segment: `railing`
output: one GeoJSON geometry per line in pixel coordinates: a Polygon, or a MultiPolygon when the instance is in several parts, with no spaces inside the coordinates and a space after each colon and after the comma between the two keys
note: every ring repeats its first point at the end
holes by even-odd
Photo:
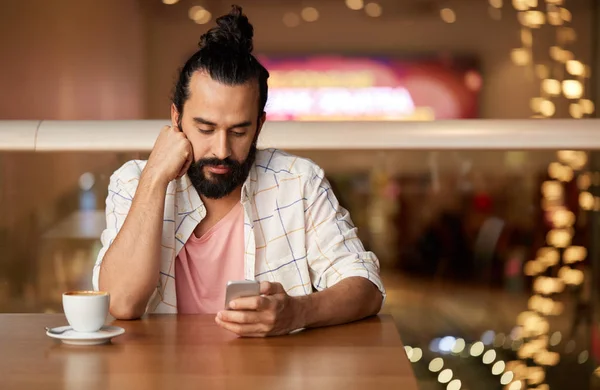
{"type": "MultiPolygon", "coordinates": [[[[420,122],[267,122],[259,139],[259,146],[295,150],[336,149],[358,149],[455,150],[489,149],[500,150],[541,150],[574,149],[585,150],[600,149],[600,119],[562,119],[542,120],[530,119],[526,120],[463,120],[420,122]]],[[[162,125],[169,124],[169,120],[91,121],[43,121],[0,121],[0,151],[30,151],[47,152],[70,151],[150,151],[162,125]]]]}

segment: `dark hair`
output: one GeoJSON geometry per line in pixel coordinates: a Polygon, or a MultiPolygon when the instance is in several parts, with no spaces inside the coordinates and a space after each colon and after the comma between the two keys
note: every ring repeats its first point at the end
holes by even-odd
{"type": "Polygon", "coordinates": [[[266,69],[253,55],[253,28],[239,6],[234,5],[229,13],[216,19],[217,26],[212,28],[200,37],[199,48],[187,61],[180,72],[173,96],[173,102],[180,116],[180,123],[182,118],[184,104],[189,97],[189,82],[195,71],[204,71],[209,74],[212,79],[227,85],[240,85],[252,80],[257,80],[259,88],[259,95],[258,110],[259,116],[263,114],[268,94],[268,88],[267,81],[269,77],[269,73],[266,69]]]}

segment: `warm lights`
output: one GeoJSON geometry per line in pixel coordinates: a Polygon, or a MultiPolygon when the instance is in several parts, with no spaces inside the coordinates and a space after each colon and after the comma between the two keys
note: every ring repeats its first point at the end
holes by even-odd
{"type": "Polygon", "coordinates": [[[451,350],[453,354],[459,354],[465,349],[466,343],[464,339],[460,338],[459,338],[455,341],[454,345],[451,350]]]}
{"type": "Polygon", "coordinates": [[[471,356],[476,357],[480,356],[483,353],[484,349],[484,345],[482,342],[478,341],[479,342],[476,342],[471,346],[470,351],[471,356]]]}
{"type": "Polygon", "coordinates": [[[572,264],[584,260],[587,256],[587,248],[580,246],[571,246],[566,249],[563,255],[563,259],[566,264],[572,264]]]}
{"type": "Polygon", "coordinates": [[[550,199],[561,199],[563,195],[563,189],[562,185],[558,182],[554,181],[545,181],[542,185],[541,189],[544,197],[550,199]]]}
{"type": "Polygon", "coordinates": [[[513,7],[517,10],[520,11],[525,11],[529,9],[528,0],[512,0],[513,7]]]}
{"type": "Polygon", "coordinates": [[[515,65],[522,66],[527,65],[530,61],[531,56],[530,55],[529,51],[523,48],[516,48],[518,49],[513,49],[511,53],[511,59],[515,65]]]}
{"type": "Polygon", "coordinates": [[[562,87],[564,96],[570,99],[578,99],[582,97],[583,91],[583,86],[581,82],[577,80],[564,80],[562,83],[562,87]]]}
{"type": "Polygon", "coordinates": [[[555,11],[551,11],[547,13],[547,19],[549,24],[554,26],[558,26],[563,24],[564,22],[560,13],[561,12],[555,11]]]}
{"type": "Polygon", "coordinates": [[[410,352],[409,354],[408,352],[408,357],[410,362],[415,363],[421,360],[423,353],[421,349],[417,347],[418,348],[412,348],[410,352]]]}
{"type": "Polygon", "coordinates": [[[444,8],[440,10],[440,16],[443,21],[450,24],[455,22],[456,20],[456,15],[454,11],[452,9],[448,8],[444,8]]]}
{"type": "Polygon", "coordinates": [[[429,364],[429,370],[432,372],[439,372],[443,367],[444,363],[442,358],[438,357],[436,358],[434,358],[429,364]]]}
{"type": "Polygon", "coordinates": [[[537,28],[544,24],[545,22],[545,15],[542,11],[530,10],[531,11],[526,11],[524,18],[526,22],[526,23],[523,24],[533,28],[537,28]]]}
{"type": "Polygon", "coordinates": [[[560,12],[559,10],[561,16],[565,22],[571,22],[572,18],[572,15],[570,11],[565,8],[560,8],[560,12]]]}
{"type": "Polygon", "coordinates": [[[561,150],[557,154],[560,161],[568,165],[572,168],[578,170],[582,169],[586,165],[587,161],[587,156],[586,152],[581,151],[561,150]]]}
{"type": "Polygon", "coordinates": [[[560,356],[559,354],[555,352],[546,351],[542,351],[540,352],[534,356],[534,360],[536,364],[540,365],[551,366],[555,366],[560,360],[560,356]]]}
{"type": "Polygon", "coordinates": [[[453,373],[451,369],[443,369],[438,376],[438,381],[441,383],[449,383],[453,376],[453,373]]]}
{"type": "Polygon", "coordinates": [[[503,0],[489,0],[489,3],[491,7],[496,8],[502,8],[503,4],[503,0]]]}
{"type": "Polygon", "coordinates": [[[547,66],[543,64],[536,64],[535,67],[535,72],[537,77],[541,79],[545,79],[548,78],[550,73],[549,70],[548,66],[547,66]]]}
{"type": "Polygon", "coordinates": [[[300,18],[297,14],[292,12],[289,12],[283,15],[283,23],[288,27],[295,27],[299,26],[300,22],[300,18]]]}
{"type": "Polygon", "coordinates": [[[537,277],[533,283],[533,288],[535,292],[547,295],[554,293],[562,292],[564,289],[564,285],[561,280],[549,277],[537,277]]]}
{"type": "Polygon", "coordinates": [[[558,252],[555,248],[549,247],[543,247],[539,249],[536,253],[538,261],[543,264],[546,268],[552,266],[556,265],[558,262],[560,257],[558,252]]]}
{"type": "Polygon", "coordinates": [[[373,17],[378,17],[382,15],[382,8],[380,4],[373,2],[371,2],[365,5],[365,12],[368,16],[373,17]]]}
{"type": "Polygon", "coordinates": [[[171,5],[175,4],[180,0],[162,0],[163,3],[167,5],[171,5]]]}
{"type": "Polygon", "coordinates": [[[565,248],[571,244],[572,235],[570,231],[566,229],[552,229],[547,233],[546,239],[549,244],[558,248],[565,248]]]}
{"type": "Polygon", "coordinates": [[[561,91],[561,84],[558,80],[554,79],[544,79],[542,82],[542,90],[546,93],[552,96],[556,96],[560,95],[561,91]]]}
{"type": "Polygon", "coordinates": [[[568,73],[575,76],[583,76],[585,71],[585,67],[580,61],[574,60],[568,60],[566,64],[566,68],[568,73]]]}
{"type": "Polygon", "coordinates": [[[313,7],[305,7],[301,12],[302,19],[303,19],[307,22],[313,22],[319,19],[319,13],[317,9],[313,7]]]}
{"type": "Polygon", "coordinates": [[[549,343],[552,346],[556,346],[561,342],[562,338],[562,336],[561,332],[557,331],[550,336],[549,343]]]}
{"type": "Polygon", "coordinates": [[[494,364],[491,371],[493,375],[500,375],[504,372],[505,368],[505,362],[501,360],[500,360],[495,363],[494,364]]]}
{"type": "Polygon", "coordinates": [[[581,119],[584,115],[583,109],[581,105],[577,103],[571,103],[569,106],[569,114],[572,118],[577,119],[581,119]]]}
{"type": "Polygon", "coordinates": [[[512,383],[507,387],[507,390],[521,390],[522,388],[522,382],[520,381],[516,381],[512,383]]]}
{"type": "Polygon", "coordinates": [[[528,369],[527,378],[528,382],[535,385],[540,384],[545,378],[545,373],[542,367],[529,367],[528,369]]]}
{"type": "Polygon", "coordinates": [[[514,373],[511,371],[507,371],[503,373],[500,379],[500,383],[503,385],[507,385],[508,384],[514,379],[514,373]]]}
{"type": "Polygon", "coordinates": [[[577,185],[580,190],[586,190],[590,187],[591,183],[591,177],[590,173],[584,173],[580,175],[579,175],[577,179],[577,185]]]}
{"type": "Polygon", "coordinates": [[[211,19],[212,18],[212,14],[202,6],[193,6],[189,9],[188,14],[189,18],[193,20],[195,23],[200,24],[204,24],[208,23],[211,19]]]}
{"type": "Polygon", "coordinates": [[[448,384],[446,389],[449,390],[460,390],[462,385],[461,381],[457,379],[451,380],[448,384]]]}
{"type": "Polygon", "coordinates": [[[489,364],[493,363],[496,358],[496,352],[493,350],[489,350],[483,355],[482,360],[484,364],[489,364]]]}
{"type": "Polygon", "coordinates": [[[345,2],[347,7],[353,10],[359,10],[363,8],[364,6],[364,4],[363,0],[346,0],[345,2]]]}
{"type": "Polygon", "coordinates": [[[564,266],[560,268],[558,273],[558,277],[562,279],[565,284],[572,285],[579,285],[583,282],[584,276],[582,270],[572,269],[568,266],[564,266]]]}
{"type": "Polygon", "coordinates": [[[582,209],[587,210],[592,210],[594,207],[594,198],[592,194],[590,192],[584,191],[579,194],[579,204],[582,209]]]}
{"type": "Polygon", "coordinates": [[[556,111],[556,108],[553,102],[549,100],[543,100],[540,104],[540,113],[546,117],[550,117],[554,115],[556,111]]]}
{"type": "Polygon", "coordinates": [[[595,109],[595,107],[594,102],[588,99],[582,99],[578,102],[581,107],[584,114],[593,114],[593,113],[595,109]]]}

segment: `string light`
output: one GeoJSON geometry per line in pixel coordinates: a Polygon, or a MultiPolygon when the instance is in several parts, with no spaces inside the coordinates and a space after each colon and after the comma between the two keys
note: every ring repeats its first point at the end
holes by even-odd
{"type": "Polygon", "coordinates": [[[283,22],[286,26],[291,28],[299,26],[300,22],[300,18],[297,14],[292,12],[289,12],[283,15],[283,22]]]}
{"type": "Polygon", "coordinates": [[[460,390],[462,385],[461,381],[457,379],[454,379],[448,383],[447,390],[460,390]]]}
{"type": "Polygon", "coordinates": [[[440,10],[440,16],[443,21],[450,24],[455,22],[456,20],[456,15],[454,11],[452,9],[448,8],[444,8],[440,10]]]}
{"type": "Polygon", "coordinates": [[[581,82],[577,80],[564,80],[562,83],[562,87],[564,96],[570,99],[577,99],[582,97],[583,91],[583,86],[581,82]]]}
{"type": "Polygon", "coordinates": [[[453,376],[453,373],[451,369],[443,369],[438,376],[438,382],[445,384],[446,383],[450,382],[453,376]]]}
{"type": "Polygon", "coordinates": [[[345,0],[345,2],[346,6],[352,10],[359,10],[363,8],[364,7],[364,3],[363,0],[345,0]]]}
{"type": "Polygon", "coordinates": [[[180,0],[162,0],[163,3],[167,5],[171,5],[175,4],[180,0]]]}
{"type": "Polygon", "coordinates": [[[438,357],[432,360],[429,365],[429,370],[432,372],[438,372],[443,368],[444,362],[442,358],[438,357]]]}
{"type": "Polygon", "coordinates": [[[368,16],[373,17],[378,17],[382,15],[383,10],[380,4],[373,2],[371,2],[365,5],[365,12],[368,16]]]}
{"type": "Polygon", "coordinates": [[[317,9],[313,7],[306,7],[301,11],[301,15],[303,19],[307,22],[312,22],[317,21],[319,17],[319,13],[317,9]]]}

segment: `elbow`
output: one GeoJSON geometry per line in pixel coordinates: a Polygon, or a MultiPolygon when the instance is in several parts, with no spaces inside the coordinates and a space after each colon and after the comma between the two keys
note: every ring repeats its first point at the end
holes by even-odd
{"type": "Polygon", "coordinates": [[[117,320],[135,320],[140,318],[144,314],[145,310],[138,305],[133,304],[124,302],[112,302],[112,298],[109,309],[110,314],[117,320]]]}
{"type": "Polygon", "coordinates": [[[383,294],[375,284],[370,283],[370,298],[369,300],[370,304],[367,311],[369,316],[373,316],[377,315],[381,311],[384,297],[383,294]]]}
{"type": "Polygon", "coordinates": [[[117,293],[111,293],[109,308],[110,315],[111,315],[118,320],[132,320],[139,319],[145,313],[147,300],[137,299],[129,295],[125,295],[117,293]]]}

